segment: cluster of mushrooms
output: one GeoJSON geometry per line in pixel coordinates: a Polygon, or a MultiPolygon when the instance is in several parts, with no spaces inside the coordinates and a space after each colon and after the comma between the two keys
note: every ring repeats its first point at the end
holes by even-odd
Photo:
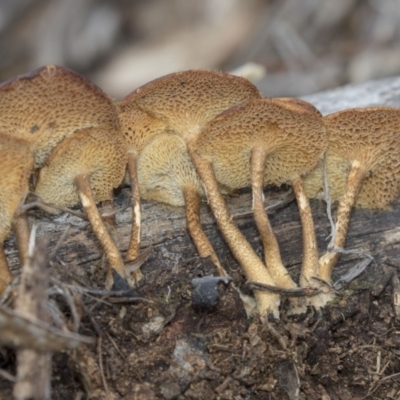
{"type": "MultiPolygon", "coordinates": [[[[344,247],[352,206],[383,209],[398,196],[400,189],[400,161],[397,155],[400,144],[400,110],[386,107],[351,109],[323,117],[313,105],[295,98],[264,98],[253,84],[244,78],[216,71],[197,70],[174,73],[155,80],[137,89],[121,101],[113,101],[99,88],[77,73],[59,66],[46,66],[0,84],[0,294],[12,279],[2,245],[12,229],[15,231],[21,264],[26,261],[30,223],[18,207],[30,191],[47,203],[67,208],[81,203],[108,260],[107,287],[112,287],[116,274],[133,286],[141,273],[129,277],[125,265],[140,256],[141,198],[185,207],[188,229],[201,257],[210,257],[220,276],[227,275],[200,224],[200,201],[207,200],[223,237],[250,281],[286,289],[298,288],[281,261],[279,246],[264,207],[263,186],[290,184],[296,197],[302,225],[303,261],[299,284],[301,288],[314,288],[316,294],[298,306],[312,305],[320,309],[332,296],[323,289],[330,284],[332,270],[339,257],[338,249],[344,247]],[[124,260],[95,204],[113,199],[113,192],[125,179],[132,184],[132,227],[130,243],[124,260]],[[261,260],[235,224],[226,206],[224,195],[244,187],[252,187],[252,208],[264,251],[264,260],[261,260]],[[328,187],[332,201],[339,201],[331,247],[319,258],[309,199],[323,196],[328,187]]],[[[271,314],[278,318],[280,298],[276,291],[254,290],[258,311],[263,316],[271,314]]]]}

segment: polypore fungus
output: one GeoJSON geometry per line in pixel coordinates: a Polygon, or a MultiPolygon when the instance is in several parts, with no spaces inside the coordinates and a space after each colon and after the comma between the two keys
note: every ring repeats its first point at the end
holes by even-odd
{"type": "Polygon", "coordinates": [[[10,232],[13,221],[15,217],[16,211],[22,199],[29,192],[29,179],[33,166],[33,155],[29,145],[25,140],[9,136],[0,132],[0,230],[0,295],[11,281],[11,276],[6,257],[4,253],[3,244],[10,232]]]}
{"type": "Polygon", "coordinates": [[[118,129],[118,120],[114,104],[111,100],[102,90],[82,76],[75,72],[60,66],[49,65],[19,76],[0,84],[0,130],[14,136],[23,138],[29,142],[34,152],[36,169],[41,167],[54,147],[65,137],[69,136],[77,130],[92,127],[114,130],[118,129]]]}
{"type": "Polygon", "coordinates": [[[220,72],[212,71],[199,70],[174,73],[155,80],[136,90],[118,104],[121,126],[127,140],[130,153],[131,182],[139,181],[142,197],[175,205],[185,205],[188,229],[201,257],[210,256],[222,276],[226,274],[201,227],[199,213],[200,197],[203,193],[202,187],[187,152],[186,142],[192,134],[201,130],[205,123],[224,110],[238,103],[261,96],[256,88],[245,79],[220,72]],[[138,172],[138,180],[134,174],[136,168],[138,172]]]}
{"type": "Polygon", "coordinates": [[[113,281],[111,268],[115,270],[121,277],[125,278],[124,265],[116,244],[106,229],[96,206],[96,202],[113,199],[113,189],[119,186],[124,176],[127,157],[125,141],[118,131],[96,128],[87,128],[76,132],[59,143],[53,151],[40,171],[36,189],[36,193],[45,201],[68,207],[75,205],[80,201],[86,212],[95,234],[102,245],[110,266],[107,278],[107,286],[110,287],[113,281]]]}
{"type": "MultiPolygon", "coordinates": [[[[332,114],[323,118],[326,127],[329,143],[325,158],[329,192],[333,201],[339,200],[332,246],[320,259],[320,278],[330,283],[332,270],[339,257],[339,253],[333,250],[344,246],[349,224],[351,209],[354,205],[369,208],[383,209],[400,194],[400,162],[397,151],[400,147],[400,109],[385,107],[373,107],[375,108],[351,109],[332,114]]],[[[321,166],[306,178],[305,185],[309,197],[316,197],[323,189],[323,168],[321,166]]]]}
{"type": "MultiPolygon", "coordinates": [[[[318,257],[312,220],[307,198],[304,193],[301,176],[313,168],[324,151],[327,144],[324,127],[321,119],[315,111],[287,99],[276,100],[264,99],[256,99],[232,108],[211,121],[203,131],[190,141],[189,145],[194,163],[205,187],[210,204],[219,225],[231,249],[235,253],[240,246],[245,246],[245,240],[231,221],[223,200],[217,192],[217,182],[233,189],[243,188],[251,185],[253,190],[253,208],[255,220],[260,233],[264,248],[267,267],[272,279],[258,282],[290,288],[295,286],[281,260],[278,244],[264,209],[263,187],[267,184],[275,184],[292,183],[298,203],[303,225],[304,257],[301,279],[302,286],[312,285],[311,278],[318,276],[318,257]]],[[[241,262],[249,279],[255,280],[262,267],[245,259],[241,262]]],[[[265,298],[260,305],[262,311],[271,306],[265,298]]]]}

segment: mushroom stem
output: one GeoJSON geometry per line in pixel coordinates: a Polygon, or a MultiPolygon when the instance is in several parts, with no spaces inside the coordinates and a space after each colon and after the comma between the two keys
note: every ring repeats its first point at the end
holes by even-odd
{"type": "Polygon", "coordinates": [[[1,241],[0,246],[0,295],[3,293],[11,281],[11,274],[7,260],[7,259],[4,252],[3,241],[1,241]]]}
{"type": "Polygon", "coordinates": [[[220,276],[226,276],[228,275],[222,266],[213,248],[200,224],[200,197],[196,188],[190,187],[184,187],[183,192],[185,202],[185,206],[187,226],[191,237],[197,248],[199,255],[204,258],[206,257],[210,257],[217,269],[220,276]]]}
{"type": "MultiPolygon", "coordinates": [[[[361,186],[363,180],[366,174],[366,170],[362,167],[358,161],[352,161],[351,168],[348,177],[346,191],[341,199],[339,203],[337,214],[334,234],[333,249],[337,248],[341,248],[344,246],[349,224],[351,209],[354,204],[357,194],[361,186]]],[[[334,251],[328,251],[319,259],[319,278],[324,280],[330,284],[331,274],[334,266],[339,258],[340,254],[334,251]]]]}
{"type": "Polygon", "coordinates": [[[25,265],[28,259],[28,252],[30,236],[30,228],[28,218],[25,212],[18,214],[18,210],[14,217],[12,225],[16,240],[18,251],[20,263],[21,267],[25,265]]]}
{"type": "MultiPolygon", "coordinates": [[[[128,153],[127,170],[129,175],[131,187],[132,207],[132,215],[131,236],[126,256],[127,262],[132,262],[139,256],[141,239],[141,206],[140,189],[138,184],[136,156],[132,153],[128,153]]],[[[143,276],[139,268],[133,272],[135,282],[138,282],[143,276]]]]}
{"type": "MultiPolygon", "coordinates": [[[[198,156],[195,151],[191,151],[191,157],[201,180],[204,184],[206,193],[209,203],[217,222],[218,226],[233,254],[240,264],[249,280],[263,283],[271,285],[275,285],[273,278],[245,238],[233,222],[231,217],[228,211],[223,197],[220,192],[214,173],[213,168],[210,162],[198,156]]],[[[279,294],[255,291],[258,309],[261,315],[265,316],[271,313],[276,317],[280,316],[278,308],[280,303],[279,294]]]]}
{"type": "Polygon", "coordinates": [[[319,276],[318,252],[314,224],[310,204],[305,192],[302,180],[303,178],[299,177],[292,180],[292,185],[296,198],[299,210],[302,228],[303,242],[303,263],[300,278],[300,286],[303,287],[316,286],[316,282],[311,279],[319,276]]]}
{"type": "Polygon", "coordinates": [[[265,263],[269,272],[272,276],[277,285],[283,288],[293,288],[297,286],[290,276],[282,261],[278,242],[272,228],[267,214],[264,208],[264,198],[263,189],[264,183],[265,167],[267,156],[267,149],[258,146],[252,149],[251,154],[251,171],[252,189],[253,203],[252,207],[255,221],[260,234],[264,250],[265,263]]]}
{"type": "Polygon", "coordinates": [[[107,286],[111,286],[113,281],[111,267],[123,278],[125,277],[124,265],[120,254],[117,245],[108,232],[102,220],[99,212],[96,206],[90,185],[89,176],[88,174],[80,174],[75,177],[75,182],[77,186],[80,199],[90,222],[93,228],[93,231],[103,247],[110,267],[108,271],[107,280],[107,286]]]}

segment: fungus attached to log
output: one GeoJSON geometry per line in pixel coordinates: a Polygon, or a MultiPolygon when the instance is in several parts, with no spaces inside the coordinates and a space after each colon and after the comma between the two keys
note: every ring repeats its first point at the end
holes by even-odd
{"type": "Polygon", "coordinates": [[[3,248],[3,244],[10,232],[17,209],[24,196],[29,192],[29,179],[33,166],[33,155],[29,145],[25,140],[0,133],[0,230],[0,295],[11,281],[11,275],[3,248]]]}
{"type": "MultiPolygon", "coordinates": [[[[40,171],[36,192],[44,201],[67,207],[75,205],[80,201],[86,212],[95,234],[102,245],[110,266],[121,276],[125,278],[124,265],[116,244],[106,229],[96,206],[96,202],[113,199],[113,189],[119,186],[124,176],[127,157],[125,141],[118,131],[114,131],[97,128],[87,128],[76,132],[58,144],[40,171]]],[[[111,268],[107,276],[107,286],[110,287],[113,281],[111,268]]]]}
{"type": "MultiPolygon", "coordinates": [[[[256,222],[264,246],[266,263],[270,277],[264,274],[264,280],[259,279],[262,268],[259,263],[256,264],[244,257],[241,261],[248,279],[288,288],[296,287],[281,260],[278,243],[270,225],[263,203],[263,188],[265,184],[275,184],[292,183],[302,216],[304,240],[304,259],[301,280],[302,286],[310,286],[312,277],[318,277],[318,257],[310,208],[302,186],[302,176],[315,166],[324,151],[327,144],[324,127],[321,119],[315,111],[286,100],[258,99],[233,107],[211,121],[204,130],[190,141],[189,146],[196,168],[205,187],[210,204],[219,225],[231,249],[238,257],[242,257],[240,247],[249,245],[231,220],[225,204],[218,190],[217,182],[233,189],[246,187],[251,185],[253,190],[253,209],[256,222]]],[[[258,299],[260,311],[265,312],[275,306],[266,295],[258,299]]]]}
{"type": "MultiPolygon", "coordinates": [[[[121,127],[131,150],[130,161],[131,180],[136,188],[138,179],[142,197],[159,201],[174,205],[185,205],[189,232],[202,258],[210,256],[222,276],[226,274],[212,246],[201,228],[199,214],[200,196],[204,194],[202,188],[187,152],[186,144],[191,135],[201,130],[206,123],[219,113],[234,105],[253,98],[260,98],[261,96],[255,86],[245,79],[221,72],[199,70],[174,73],[155,80],[136,90],[118,104],[121,127]],[[135,170],[139,170],[139,179],[134,175],[135,170]],[[159,137],[160,127],[163,132],[159,137]],[[171,152],[167,152],[167,147],[171,152]]],[[[139,210],[139,202],[135,208],[139,210]]]]}
{"type": "MultiPolygon", "coordinates": [[[[400,146],[400,109],[384,107],[373,107],[361,109],[351,109],[335,113],[324,117],[329,143],[325,159],[329,192],[333,201],[339,200],[334,232],[333,249],[329,249],[320,259],[320,278],[330,283],[332,270],[339,257],[339,253],[335,249],[344,247],[352,206],[358,206],[367,208],[384,209],[400,194],[400,160],[398,154],[400,146]]],[[[306,177],[305,184],[306,190],[309,197],[316,197],[323,189],[323,168],[321,166],[306,177]]]]}

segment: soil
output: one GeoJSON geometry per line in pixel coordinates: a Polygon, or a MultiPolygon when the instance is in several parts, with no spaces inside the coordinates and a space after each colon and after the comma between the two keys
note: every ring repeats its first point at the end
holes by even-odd
{"type": "MultiPolygon", "coordinates": [[[[306,314],[296,318],[287,315],[287,299],[282,304],[280,321],[272,320],[262,323],[256,316],[248,317],[236,287],[251,295],[240,269],[224,246],[215,226],[212,222],[207,228],[207,234],[217,235],[216,247],[232,278],[230,283],[218,282],[219,299],[214,306],[194,307],[192,300],[192,278],[216,275],[213,265],[198,257],[187,235],[171,237],[153,246],[153,251],[141,268],[144,276],[134,297],[123,298],[83,294],[70,289],[75,307],[73,313],[64,296],[55,293],[51,297],[61,310],[67,324],[71,330],[74,322],[79,324],[79,333],[97,338],[95,345],[83,345],[76,349],[53,354],[52,399],[147,399],[270,399],[345,400],[400,399],[400,320],[396,318],[396,276],[398,268],[396,244],[384,246],[378,238],[372,246],[374,260],[361,275],[338,291],[336,301],[320,313],[310,308],[306,314]],[[180,262],[170,256],[175,245],[180,250],[180,262]],[[180,241],[184,243],[184,251],[179,245],[180,241]]],[[[391,212],[378,213],[362,210],[355,211],[351,227],[355,233],[349,242],[354,245],[368,230],[383,231],[379,224],[395,228],[399,206],[398,201],[391,212]]],[[[87,288],[103,288],[104,275],[99,258],[97,270],[83,269],[76,263],[68,268],[60,268],[61,261],[55,262],[51,274],[66,284],[79,284],[87,288]]],[[[285,225],[289,217],[297,214],[296,204],[292,203],[272,216],[272,224],[298,235],[298,216],[290,229],[285,225]]],[[[9,348],[0,348],[0,368],[14,376],[16,368],[15,351],[9,348]]],[[[321,238],[328,225],[322,215],[324,207],[318,202],[312,202],[321,252],[326,243],[321,238]]],[[[238,219],[239,226],[259,251],[260,245],[251,215],[238,219]]],[[[301,243],[291,246],[278,234],[283,249],[284,261],[288,264],[301,243]]],[[[0,399],[12,399],[12,382],[0,376],[0,399]]],[[[336,278],[355,263],[353,255],[342,258],[336,273],[336,278]]],[[[295,278],[299,274],[299,261],[288,268],[295,278]]],[[[294,257],[301,260],[301,252],[294,257]]],[[[14,245],[12,238],[7,246],[14,245]]]]}

